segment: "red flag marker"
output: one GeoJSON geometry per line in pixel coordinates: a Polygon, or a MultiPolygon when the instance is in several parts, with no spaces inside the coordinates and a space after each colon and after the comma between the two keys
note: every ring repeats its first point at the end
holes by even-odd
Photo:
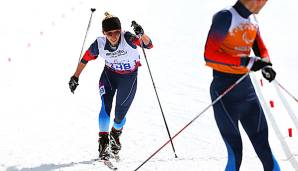
{"type": "Polygon", "coordinates": [[[263,88],[263,83],[262,79],[260,79],[260,83],[263,88]]]}
{"type": "Polygon", "coordinates": [[[270,100],[270,105],[273,109],[274,105],[274,101],[272,100],[270,100]]]}
{"type": "Polygon", "coordinates": [[[288,133],[289,137],[292,137],[292,128],[288,128],[288,133]]]}

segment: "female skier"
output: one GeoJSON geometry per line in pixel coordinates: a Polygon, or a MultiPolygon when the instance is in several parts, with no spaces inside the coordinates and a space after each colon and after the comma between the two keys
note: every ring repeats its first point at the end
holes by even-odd
{"type": "Polygon", "coordinates": [[[137,87],[137,83],[138,67],[141,66],[140,61],[140,56],[137,49],[137,46],[142,46],[145,48],[149,49],[153,47],[151,40],[144,32],[141,26],[137,24],[134,28],[136,35],[126,31],[122,31],[121,24],[119,18],[112,15],[106,12],[105,17],[102,22],[102,32],[104,36],[98,37],[91,45],[82,58],[69,82],[69,88],[73,93],[78,85],[79,77],[82,71],[90,60],[93,60],[100,56],[105,60],[105,65],[99,81],[99,93],[101,97],[102,104],[98,119],[99,127],[99,149],[98,147],[99,155],[99,159],[104,160],[108,160],[111,155],[118,155],[121,148],[121,144],[119,139],[126,121],[126,115],[131,105],[135,95],[137,87]],[[114,95],[117,90],[114,122],[110,132],[109,130],[110,114],[114,95]]]}

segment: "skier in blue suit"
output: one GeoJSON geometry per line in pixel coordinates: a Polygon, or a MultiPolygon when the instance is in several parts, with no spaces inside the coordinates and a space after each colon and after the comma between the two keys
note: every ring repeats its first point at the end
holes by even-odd
{"type": "Polygon", "coordinates": [[[102,20],[102,29],[104,36],[98,37],[85,53],[77,67],[76,71],[69,81],[69,87],[73,93],[78,85],[79,76],[88,62],[95,59],[100,55],[105,61],[105,65],[99,81],[99,93],[101,97],[102,104],[98,119],[99,125],[99,158],[103,160],[108,160],[110,156],[109,146],[113,155],[118,155],[121,148],[121,144],[119,138],[122,133],[123,127],[126,121],[126,115],[133,101],[137,88],[137,83],[138,67],[141,66],[140,60],[140,56],[136,47],[141,45],[145,48],[149,49],[153,47],[151,40],[144,32],[144,31],[140,25],[134,27],[135,33],[141,37],[139,37],[127,31],[122,31],[119,18],[109,14],[110,13],[105,13],[106,17],[102,20]],[[116,93],[116,97],[115,116],[113,125],[111,131],[109,131],[110,118],[110,114],[112,106],[113,98],[116,93]]]}

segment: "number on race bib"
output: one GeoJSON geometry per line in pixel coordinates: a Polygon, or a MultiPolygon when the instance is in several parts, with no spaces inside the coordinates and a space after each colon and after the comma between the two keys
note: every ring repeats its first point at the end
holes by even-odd
{"type": "Polygon", "coordinates": [[[130,70],[131,68],[130,63],[125,63],[124,65],[123,63],[124,69],[125,70],[130,70]]]}
{"type": "Polygon", "coordinates": [[[123,70],[122,64],[120,63],[116,64],[115,65],[115,69],[118,70],[123,70]]]}
{"type": "Polygon", "coordinates": [[[115,63],[117,64],[113,64],[112,67],[116,70],[130,70],[131,68],[130,63],[115,63]]]}

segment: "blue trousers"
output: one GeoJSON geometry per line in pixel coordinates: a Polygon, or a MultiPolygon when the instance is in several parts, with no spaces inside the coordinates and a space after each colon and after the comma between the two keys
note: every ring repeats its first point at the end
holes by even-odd
{"type": "Polygon", "coordinates": [[[118,130],[122,129],[126,121],[126,115],[131,105],[135,95],[137,88],[137,70],[127,74],[119,74],[112,71],[109,68],[105,67],[101,75],[99,83],[99,90],[101,97],[102,104],[98,119],[99,123],[99,128],[100,132],[109,132],[110,114],[112,108],[112,104],[114,96],[117,90],[115,109],[114,128],[118,130]]]}
{"type": "MultiPolygon", "coordinates": [[[[228,160],[225,171],[238,171],[240,167],[242,159],[242,142],[238,124],[240,121],[252,144],[258,157],[262,163],[265,171],[278,171],[280,170],[279,166],[272,153],[268,140],[268,128],[265,116],[249,76],[248,76],[243,80],[219,101],[213,105],[214,114],[217,125],[226,146],[228,153],[228,160]]],[[[210,87],[211,100],[214,100],[229,87],[237,81],[242,75],[229,74],[213,71],[213,80],[210,87]]]]}

